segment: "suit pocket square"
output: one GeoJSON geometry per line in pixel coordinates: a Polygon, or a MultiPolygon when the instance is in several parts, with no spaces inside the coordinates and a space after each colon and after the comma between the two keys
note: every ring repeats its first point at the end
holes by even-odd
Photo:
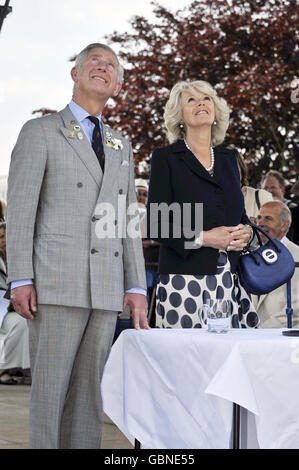
{"type": "Polygon", "coordinates": [[[121,166],[129,166],[129,165],[128,161],[124,160],[121,164],[121,166]]]}

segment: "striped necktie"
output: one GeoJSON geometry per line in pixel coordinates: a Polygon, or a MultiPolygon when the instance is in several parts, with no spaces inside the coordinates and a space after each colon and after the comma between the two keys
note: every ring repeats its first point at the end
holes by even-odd
{"type": "Polygon", "coordinates": [[[103,146],[100,127],[99,124],[99,119],[93,116],[88,116],[88,119],[94,124],[94,128],[92,138],[92,147],[96,155],[101,166],[103,173],[104,171],[105,156],[104,153],[103,146]]]}

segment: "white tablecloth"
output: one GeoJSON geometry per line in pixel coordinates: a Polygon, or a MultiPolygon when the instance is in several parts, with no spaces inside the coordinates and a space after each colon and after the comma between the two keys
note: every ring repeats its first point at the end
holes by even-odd
{"type": "Polygon", "coordinates": [[[281,329],[231,330],[226,334],[217,334],[198,329],[153,329],[149,330],[127,330],[123,332],[113,346],[105,368],[102,384],[102,391],[104,411],[116,424],[133,444],[136,437],[144,448],[192,449],[229,448],[232,424],[232,402],[237,403],[254,414],[259,448],[299,448],[299,338],[283,337],[281,329]]]}

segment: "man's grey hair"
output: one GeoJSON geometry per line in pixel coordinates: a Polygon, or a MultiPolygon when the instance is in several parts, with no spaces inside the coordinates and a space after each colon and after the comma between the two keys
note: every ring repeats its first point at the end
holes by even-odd
{"type": "Polygon", "coordinates": [[[91,44],[90,44],[86,47],[78,54],[76,58],[75,65],[76,67],[80,68],[80,67],[90,51],[97,48],[101,48],[106,50],[112,53],[116,59],[118,64],[117,79],[118,83],[122,83],[124,78],[124,70],[116,54],[113,49],[105,44],[99,43],[93,43],[91,44]]]}
{"type": "Polygon", "coordinates": [[[275,200],[273,201],[269,201],[262,205],[264,206],[261,207],[272,206],[278,206],[281,208],[280,217],[280,221],[281,223],[288,222],[289,224],[290,225],[292,221],[292,217],[291,212],[289,208],[286,204],[279,200],[275,200]]]}

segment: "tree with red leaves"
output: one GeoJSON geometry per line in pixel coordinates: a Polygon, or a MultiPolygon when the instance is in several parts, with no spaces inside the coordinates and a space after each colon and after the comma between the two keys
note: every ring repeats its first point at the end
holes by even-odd
{"type": "Polygon", "coordinates": [[[146,177],[149,173],[150,156],[153,148],[167,144],[163,120],[164,107],[172,87],[178,80],[202,79],[210,82],[229,103],[231,110],[231,121],[225,145],[235,145],[242,153],[248,166],[251,185],[257,185],[262,174],[270,168],[281,171],[290,182],[294,181],[299,169],[297,154],[298,140],[295,133],[298,116],[297,91],[291,86],[298,86],[298,45],[295,40],[298,23],[296,0],[203,0],[193,2],[187,7],[174,13],[153,1],[154,23],[138,15],[131,20],[132,32],[120,34],[115,32],[107,38],[112,46],[118,44],[121,58],[126,70],[124,88],[113,104],[106,111],[106,121],[132,140],[137,166],[137,175],[146,177]]]}

